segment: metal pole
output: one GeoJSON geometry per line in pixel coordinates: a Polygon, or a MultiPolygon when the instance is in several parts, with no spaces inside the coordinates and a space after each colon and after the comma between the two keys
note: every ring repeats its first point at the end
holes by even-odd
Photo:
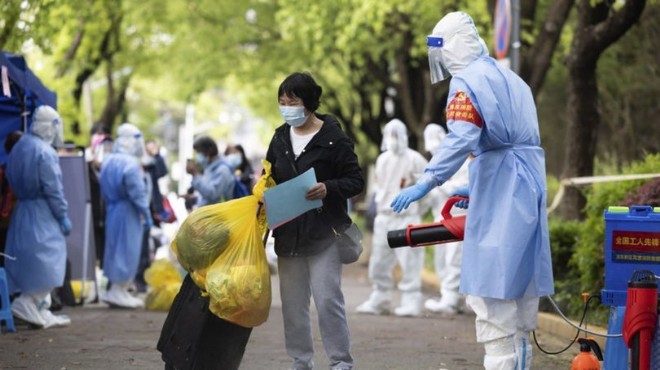
{"type": "Polygon", "coordinates": [[[84,304],[87,297],[85,293],[86,284],[88,271],[89,247],[90,243],[91,215],[91,201],[87,200],[84,213],[84,217],[85,221],[83,236],[83,263],[82,268],[81,291],[81,299],[79,304],[84,304]]]}
{"type": "Polygon", "coordinates": [[[518,74],[520,69],[520,49],[521,45],[520,38],[520,0],[512,0],[512,18],[511,49],[510,53],[511,63],[511,68],[514,72],[518,74]]]}
{"type": "Polygon", "coordinates": [[[179,128],[179,167],[178,190],[178,194],[185,194],[192,181],[191,177],[185,172],[186,164],[187,159],[192,158],[193,150],[192,146],[193,144],[195,129],[195,106],[187,103],[185,111],[185,121],[183,126],[179,128]]]}

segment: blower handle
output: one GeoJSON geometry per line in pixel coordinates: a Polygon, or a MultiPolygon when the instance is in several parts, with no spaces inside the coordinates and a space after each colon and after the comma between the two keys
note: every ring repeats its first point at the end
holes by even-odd
{"type": "Polygon", "coordinates": [[[445,203],[441,212],[441,214],[444,220],[452,219],[451,210],[454,204],[460,201],[465,200],[469,200],[469,198],[460,196],[451,196],[445,203]]]}

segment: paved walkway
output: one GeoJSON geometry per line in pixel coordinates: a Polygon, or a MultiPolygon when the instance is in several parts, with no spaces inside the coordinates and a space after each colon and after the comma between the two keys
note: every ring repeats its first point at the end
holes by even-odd
{"type": "MultiPolygon", "coordinates": [[[[18,333],[0,334],[0,369],[163,369],[163,364],[155,345],[166,314],[162,312],[134,311],[111,309],[102,304],[88,304],[81,307],[68,307],[63,310],[74,321],[70,327],[45,330],[30,330],[20,325],[18,333]]],[[[367,267],[363,264],[357,263],[346,268],[343,281],[351,330],[356,369],[376,370],[457,369],[481,369],[483,347],[474,342],[474,317],[466,314],[449,317],[427,315],[417,318],[400,318],[392,316],[366,316],[356,314],[354,310],[369,294],[370,288],[367,278],[367,267]]],[[[291,363],[284,350],[281,311],[277,276],[273,277],[273,302],[269,320],[253,331],[241,368],[251,370],[272,369],[287,369],[291,363]]],[[[570,369],[570,361],[578,350],[574,345],[570,350],[559,356],[544,355],[535,348],[534,369],[570,369]]],[[[327,369],[328,362],[315,325],[316,369],[327,369]]],[[[543,333],[538,333],[540,341],[550,349],[556,350],[565,346],[567,342],[543,333]]]]}

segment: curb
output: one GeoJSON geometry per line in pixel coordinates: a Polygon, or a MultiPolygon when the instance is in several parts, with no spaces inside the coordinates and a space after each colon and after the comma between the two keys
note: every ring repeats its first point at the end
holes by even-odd
{"type": "MultiPolygon", "coordinates": [[[[557,315],[545,312],[538,312],[537,331],[548,334],[565,341],[567,343],[575,337],[577,329],[576,329],[565,322],[563,318],[557,315]]],[[[606,342],[606,338],[592,335],[588,335],[588,337],[595,340],[603,351],[605,348],[606,342]]],[[[607,333],[607,329],[601,327],[589,325],[588,329],[592,331],[603,333],[607,333]]],[[[585,336],[585,332],[580,332],[580,336],[585,336]]],[[[570,321],[577,326],[579,322],[570,321]]]]}

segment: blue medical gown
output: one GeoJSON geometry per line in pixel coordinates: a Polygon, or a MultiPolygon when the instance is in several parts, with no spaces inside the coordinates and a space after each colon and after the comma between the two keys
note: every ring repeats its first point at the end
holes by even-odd
{"type": "Polygon", "coordinates": [[[222,160],[216,159],[205,168],[203,174],[194,176],[191,184],[194,189],[197,190],[200,196],[196,205],[199,207],[218,203],[224,200],[231,200],[234,189],[234,177],[232,173],[229,169],[228,165],[223,164],[222,160]]]}
{"type": "Polygon", "coordinates": [[[9,288],[11,292],[19,291],[30,293],[49,291],[56,287],[63,286],[67,252],[65,238],[60,228],[58,220],[66,216],[67,210],[67,202],[64,197],[62,182],[62,175],[58,155],[52,147],[41,139],[31,134],[26,134],[14,146],[8,158],[7,173],[9,183],[18,201],[13,212],[8,232],[6,253],[17,260],[5,259],[5,268],[8,273],[9,288]]]}
{"type": "Polygon", "coordinates": [[[111,282],[123,282],[132,281],[137,272],[143,237],[143,229],[141,215],[147,215],[149,203],[143,176],[143,172],[139,162],[135,157],[120,153],[113,153],[103,161],[100,176],[100,187],[106,206],[106,233],[103,272],[111,282]]]}
{"type": "Polygon", "coordinates": [[[513,299],[554,294],[554,289],[546,211],[545,151],[541,148],[535,104],[529,87],[514,73],[500,66],[491,57],[483,57],[473,62],[453,78],[449,86],[448,110],[458,92],[465,92],[482,119],[481,126],[461,119],[448,120],[449,134],[428,165],[422,181],[432,179],[441,184],[460,168],[469,152],[476,156],[469,165],[470,204],[468,210],[465,234],[460,290],[464,294],[501,299],[513,299]]]}

